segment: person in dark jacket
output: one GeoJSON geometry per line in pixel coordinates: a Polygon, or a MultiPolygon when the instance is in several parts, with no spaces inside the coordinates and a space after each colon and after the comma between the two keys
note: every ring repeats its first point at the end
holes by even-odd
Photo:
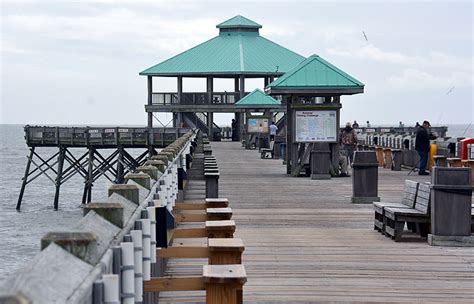
{"type": "Polygon", "coordinates": [[[419,167],[419,175],[430,175],[426,170],[427,163],[430,150],[430,140],[436,139],[436,136],[429,132],[429,128],[431,127],[429,122],[425,120],[422,125],[418,129],[416,134],[415,145],[415,149],[418,153],[420,158],[419,167]]]}

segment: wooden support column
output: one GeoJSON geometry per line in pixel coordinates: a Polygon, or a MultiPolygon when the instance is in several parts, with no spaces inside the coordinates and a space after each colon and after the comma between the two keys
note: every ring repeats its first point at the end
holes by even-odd
{"type": "Polygon", "coordinates": [[[291,107],[292,101],[292,100],[291,96],[287,96],[287,106],[286,119],[287,123],[286,125],[287,129],[286,133],[287,141],[286,150],[285,161],[286,159],[287,174],[291,174],[291,167],[293,139],[292,140],[293,132],[293,115],[291,107]]]}
{"type": "MultiPolygon", "coordinates": [[[[152,76],[147,76],[147,83],[148,97],[148,101],[147,103],[150,107],[152,104],[152,97],[153,87],[152,76]]],[[[153,116],[152,112],[149,112],[147,113],[148,117],[148,128],[152,128],[153,126],[153,116]]]]}
{"type": "MultiPolygon", "coordinates": [[[[237,123],[237,129],[238,127],[237,133],[238,137],[238,141],[241,141],[242,137],[242,134],[243,126],[245,123],[244,117],[244,113],[243,112],[239,112],[238,115],[238,119],[236,119],[237,123]]],[[[242,99],[245,95],[245,79],[244,75],[241,75],[239,78],[239,99],[242,99]]]]}
{"type": "MultiPolygon", "coordinates": [[[[207,114],[207,118],[208,136],[209,140],[212,141],[214,140],[213,129],[213,114],[212,112],[208,112],[207,114]]],[[[207,79],[207,90],[208,100],[208,104],[212,104],[213,86],[213,78],[210,76],[208,76],[207,79]]]]}
{"type": "Polygon", "coordinates": [[[54,209],[58,211],[59,194],[60,188],[62,181],[62,177],[65,153],[67,149],[61,146],[60,148],[60,152],[58,156],[58,166],[57,175],[55,183],[56,188],[54,200],[54,209]]]}
{"type": "Polygon", "coordinates": [[[34,154],[35,147],[31,147],[30,149],[30,153],[25,171],[25,175],[24,175],[20,192],[17,204],[16,209],[17,210],[19,211],[21,207],[21,204],[24,193],[26,187],[29,174],[29,172],[31,164],[34,154]]]}
{"type": "Polygon", "coordinates": [[[123,147],[119,146],[118,148],[117,165],[117,170],[115,182],[119,184],[122,183],[123,183],[124,172],[123,159],[124,161],[123,154],[123,147]]]}
{"type": "MultiPolygon", "coordinates": [[[[183,80],[182,76],[178,76],[177,79],[177,98],[178,104],[181,104],[183,89],[183,80]]],[[[183,115],[181,112],[177,112],[176,115],[177,115],[176,120],[176,126],[174,127],[181,127],[183,122],[183,115]]]]}

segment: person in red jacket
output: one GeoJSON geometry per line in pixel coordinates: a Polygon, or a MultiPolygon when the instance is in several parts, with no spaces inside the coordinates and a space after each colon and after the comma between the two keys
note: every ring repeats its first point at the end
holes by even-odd
{"type": "Polygon", "coordinates": [[[429,122],[425,120],[422,125],[418,129],[416,134],[415,143],[415,149],[418,153],[420,158],[419,165],[419,175],[430,175],[426,170],[427,163],[430,150],[430,140],[438,138],[428,130],[431,126],[429,122]]]}

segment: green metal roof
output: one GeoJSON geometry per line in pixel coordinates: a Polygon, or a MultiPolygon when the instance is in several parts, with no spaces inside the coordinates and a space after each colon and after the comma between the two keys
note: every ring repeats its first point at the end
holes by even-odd
{"type": "Polygon", "coordinates": [[[275,107],[278,108],[281,106],[281,102],[268,95],[266,95],[263,91],[259,89],[255,89],[255,90],[244,97],[238,101],[234,106],[242,108],[246,107],[251,108],[256,108],[260,107],[267,108],[275,107]]]}
{"type": "MultiPolygon", "coordinates": [[[[218,75],[231,77],[236,75],[259,76],[271,75],[280,76],[304,60],[304,57],[265,38],[259,35],[258,30],[253,32],[237,31],[221,31],[218,36],[207,41],[141,72],[140,75],[164,76],[205,76],[218,75]]],[[[237,16],[223,23],[228,23],[237,16]]],[[[244,18],[240,16],[240,21],[244,18]]]]}
{"type": "Polygon", "coordinates": [[[262,28],[262,25],[259,24],[247,18],[240,15],[238,15],[221,23],[215,26],[218,28],[262,28]]]}
{"type": "Polygon", "coordinates": [[[289,91],[294,90],[311,90],[342,91],[347,90],[352,93],[362,93],[364,88],[364,84],[317,55],[312,55],[276,80],[267,86],[267,90],[274,92],[281,90],[289,91]]]}

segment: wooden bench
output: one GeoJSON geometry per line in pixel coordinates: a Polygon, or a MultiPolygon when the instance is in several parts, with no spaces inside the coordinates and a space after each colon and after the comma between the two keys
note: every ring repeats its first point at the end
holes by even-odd
{"type": "Polygon", "coordinates": [[[211,304],[233,304],[242,303],[241,297],[243,286],[247,280],[247,274],[243,265],[230,264],[232,265],[203,265],[202,276],[183,276],[161,277],[154,277],[148,281],[144,281],[144,292],[181,291],[206,290],[206,303],[211,304]]]}
{"type": "Polygon", "coordinates": [[[403,233],[405,222],[409,223],[413,223],[416,225],[416,229],[420,234],[421,237],[426,237],[429,231],[430,217],[430,188],[429,184],[419,184],[414,208],[408,208],[386,207],[384,209],[384,220],[386,224],[385,229],[385,234],[396,241],[400,241],[403,233]]]}
{"type": "Polygon", "coordinates": [[[208,208],[203,212],[199,210],[197,211],[180,211],[174,212],[175,221],[179,223],[184,222],[203,222],[207,221],[226,220],[230,220],[232,217],[232,208],[208,208]]]}
{"type": "Polygon", "coordinates": [[[374,212],[374,230],[377,230],[385,235],[384,212],[385,207],[400,208],[414,208],[418,189],[418,182],[409,180],[405,180],[404,190],[401,202],[397,203],[398,202],[373,202],[374,212]]]}
{"type": "Polygon", "coordinates": [[[261,158],[262,159],[269,158],[273,158],[274,156],[274,141],[270,141],[270,147],[268,148],[260,148],[261,158]],[[267,156],[269,155],[270,157],[267,156]]]}

